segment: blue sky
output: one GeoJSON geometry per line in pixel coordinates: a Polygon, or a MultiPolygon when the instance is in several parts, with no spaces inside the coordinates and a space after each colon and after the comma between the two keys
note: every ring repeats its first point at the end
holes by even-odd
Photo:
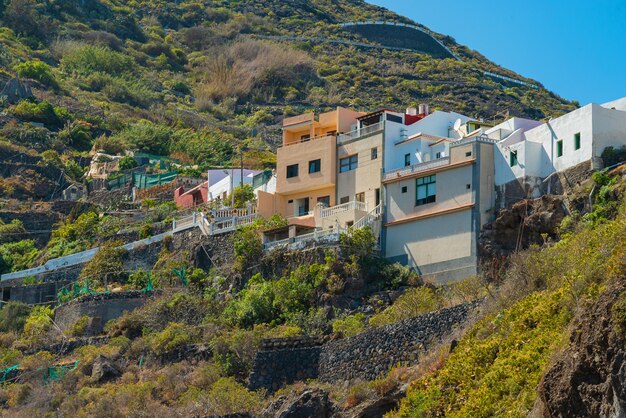
{"type": "Polygon", "coordinates": [[[454,37],[458,42],[478,51],[497,64],[539,81],[547,88],[569,100],[577,100],[583,105],[591,102],[602,103],[626,96],[626,0],[530,0],[513,2],[507,1],[483,0],[466,1],[456,0],[417,1],[413,0],[367,0],[368,2],[382,6],[429,27],[433,31],[454,37]]]}

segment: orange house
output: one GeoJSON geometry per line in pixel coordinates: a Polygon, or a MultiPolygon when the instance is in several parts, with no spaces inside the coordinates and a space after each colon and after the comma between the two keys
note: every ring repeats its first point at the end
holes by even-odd
{"type": "Polygon", "coordinates": [[[336,110],[320,114],[309,113],[284,119],[283,124],[283,141],[277,152],[277,177],[276,192],[272,194],[260,192],[258,198],[259,215],[269,217],[276,213],[282,214],[293,224],[315,226],[313,211],[318,203],[334,207],[336,194],[337,154],[337,134],[352,131],[358,119],[363,113],[339,107],[336,110]]]}

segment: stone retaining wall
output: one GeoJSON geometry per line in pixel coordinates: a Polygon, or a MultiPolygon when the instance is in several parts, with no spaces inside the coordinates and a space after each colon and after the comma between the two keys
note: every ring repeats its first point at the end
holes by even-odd
{"type": "Polygon", "coordinates": [[[95,335],[103,331],[104,326],[109,320],[117,318],[122,315],[124,311],[131,311],[144,305],[152,296],[153,292],[146,293],[138,291],[129,291],[125,292],[93,295],[85,296],[71,301],[58,307],[55,311],[55,322],[59,327],[63,331],[67,330],[83,316],[87,316],[92,318],[87,335],[95,335]]]}
{"type": "Polygon", "coordinates": [[[264,388],[274,391],[285,385],[304,380],[316,378],[326,382],[348,381],[356,379],[373,380],[385,373],[397,364],[413,365],[417,363],[420,354],[453,330],[455,326],[466,321],[474,304],[463,304],[454,307],[427,314],[384,327],[372,328],[357,336],[333,341],[323,344],[322,340],[313,339],[296,342],[287,339],[281,347],[279,339],[266,342],[256,356],[249,380],[249,388],[254,389],[264,388]]]}

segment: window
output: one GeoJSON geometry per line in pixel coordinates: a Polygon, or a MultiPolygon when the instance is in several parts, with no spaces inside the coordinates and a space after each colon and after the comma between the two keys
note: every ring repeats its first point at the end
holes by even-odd
{"type": "Polygon", "coordinates": [[[391,114],[387,114],[386,117],[387,120],[392,122],[399,123],[403,123],[403,118],[400,116],[395,115],[391,114]]]}
{"type": "Polygon", "coordinates": [[[340,173],[341,173],[353,170],[357,168],[358,166],[358,155],[354,155],[352,156],[340,159],[340,173]]]}
{"type": "Polygon", "coordinates": [[[330,196],[325,196],[321,197],[318,197],[317,199],[317,203],[321,203],[328,207],[330,206],[330,196]]]}
{"type": "Polygon", "coordinates": [[[375,203],[377,207],[380,203],[380,190],[381,189],[377,188],[375,190],[375,203]]]}
{"type": "Polygon", "coordinates": [[[287,178],[291,178],[299,176],[298,175],[298,164],[293,164],[295,165],[291,165],[287,166],[287,178]]]}
{"type": "Polygon", "coordinates": [[[411,155],[409,154],[405,154],[404,159],[404,166],[410,166],[411,164],[411,155]]]}
{"type": "Polygon", "coordinates": [[[428,203],[432,203],[436,201],[436,175],[428,176],[416,179],[416,206],[423,205],[428,203]]]}
{"type": "Polygon", "coordinates": [[[341,197],[340,200],[340,204],[344,204],[349,202],[349,197],[347,196],[343,197],[341,197]]]}
{"type": "Polygon", "coordinates": [[[408,188],[406,187],[408,186],[404,186],[401,188],[401,192],[403,193],[407,193],[408,188]]]}
{"type": "Polygon", "coordinates": [[[359,193],[358,192],[355,196],[355,200],[358,202],[360,202],[364,203],[365,201],[365,193],[363,192],[359,193]]]}
{"type": "Polygon", "coordinates": [[[472,153],[471,151],[465,153],[466,157],[471,157],[472,153]]]}
{"type": "Polygon", "coordinates": [[[471,184],[466,184],[466,189],[469,189],[467,190],[471,189],[471,184]]]}
{"type": "Polygon", "coordinates": [[[515,151],[511,151],[510,154],[510,166],[513,167],[518,165],[518,159],[517,154],[518,156],[518,152],[517,150],[515,151]]]}
{"type": "Polygon", "coordinates": [[[377,151],[377,147],[375,147],[371,149],[371,159],[373,160],[377,159],[378,154],[377,151]]]}
{"type": "Polygon", "coordinates": [[[436,159],[439,159],[443,157],[442,152],[437,152],[436,155],[436,159]]]}
{"type": "Polygon", "coordinates": [[[315,173],[320,172],[321,168],[321,161],[320,159],[316,159],[318,160],[309,161],[309,173],[315,173]]]}
{"type": "Polygon", "coordinates": [[[574,136],[574,148],[575,150],[579,150],[581,147],[581,135],[580,133],[576,133],[574,136]]]}
{"type": "Polygon", "coordinates": [[[304,134],[306,135],[301,135],[300,139],[302,142],[306,142],[306,141],[310,140],[310,134],[304,134]]]}
{"type": "Polygon", "coordinates": [[[556,144],[557,146],[557,151],[556,149],[557,155],[557,157],[559,157],[563,156],[563,142],[562,140],[558,140],[556,144]]]}

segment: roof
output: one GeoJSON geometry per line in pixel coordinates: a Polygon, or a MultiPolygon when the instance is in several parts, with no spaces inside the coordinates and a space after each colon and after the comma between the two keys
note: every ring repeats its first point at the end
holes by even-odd
{"type": "Polygon", "coordinates": [[[206,181],[198,185],[180,195],[182,196],[194,193],[201,189],[204,185],[205,188],[209,186],[207,184],[208,182],[206,181]]]}
{"type": "Polygon", "coordinates": [[[402,113],[395,110],[387,108],[383,108],[376,111],[368,113],[365,114],[356,118],[357,120],[366,119],[370,117],[378,115],[388,111],[389,112],[398,113],[402,113]]]}
{"type": "Polygon", "coordinates": [[[451,139],[434,135],[427,134],[420,132],[410,136],[406,139],[395,144],[395,145],[399,145],[410,142],[417,139],[421,139],[431,141],[435,141],[433,142],[438,143],[444,141],[452,141],[451,139]]]}
{"type": "Polygon", "coordinates": [[[263,234],[273,234],[283,232],[288,232],[291,226],[295,226],[296,227],[296,231],[304,229],[311,230],[309,229],[314,229],[316,228],[309,226],[311,225],[303,224],[291,223],[291,224],[284,226],[268,230],[263,231],[263,234]]]}

